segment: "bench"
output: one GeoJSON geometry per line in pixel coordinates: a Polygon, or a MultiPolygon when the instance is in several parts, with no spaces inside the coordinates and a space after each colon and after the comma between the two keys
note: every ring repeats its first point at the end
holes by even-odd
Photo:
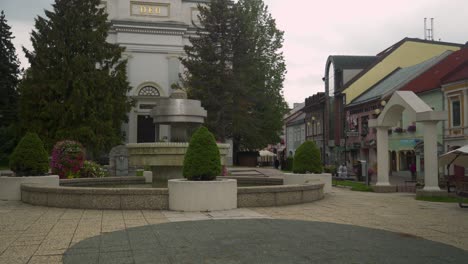
{"type": "Polygon", "coordinates": [[[468,177],[464,176],[459,177],[461,176],[449,175],[450,176],[445,175],[444,177],[446,184],[448,194],[449,193],[456,189],[457,182],[468,182],[468,177]]]}
{"type": "MultiPolygon", "coordinates": [[[[456,182],[456,194],[459,199],[459,206],[462,208],[468,208],[468,204],[464,204],[463,199],[468,199],[468,181],[464,180],[460,180],[456,182]]],[[[467,178],[468,178],[468,177],[464,177],[467,178]]]]}

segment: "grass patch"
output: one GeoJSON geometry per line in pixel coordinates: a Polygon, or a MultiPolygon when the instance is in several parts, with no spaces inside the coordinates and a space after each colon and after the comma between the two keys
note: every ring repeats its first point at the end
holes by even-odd
{"type": "Polygon", "coordinates": [[[368,186],[363,183],[352,181],[342,181],[334,180],[332,185],[339,186],[351,187],[351,190],[354,191],[369,192],[373,192],[373,190],[371,186],[368,186]]]}
{"type": "MultiPolygon", "coordinates": [[[[459,198],[455,197],[416,197],[416,200],[432,202],[436,202],[451,203],[457,203],[461,200],[459,198]]],[[[462,201],[464,203],[468,203],[468,199],[467,198],[463,198],[462,201]]]]}

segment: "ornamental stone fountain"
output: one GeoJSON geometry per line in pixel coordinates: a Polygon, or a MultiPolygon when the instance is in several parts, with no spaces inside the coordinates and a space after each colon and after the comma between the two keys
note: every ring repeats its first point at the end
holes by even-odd
{"type": "MultiPolygon", "coordinates": [[[[188,142],[192,132],[203,123],[207,115],[207,111],[202,107],[200,101],[188,99],[184,91],[179,89],[174,91],[169,98],[162,98],[152,110],[151,113],[155,126],[164,125],[168,125],[170,128],[169,138],[165,142],[143,143],[131,143],[126,145],[128,149],[129,159],[129,165],[139,167],[151,167],[153,174],[153,182],[160,180],[183,178],[182,169],[185,154],[189,144],[188,142]]],[[[221,156],[221,163],[225,166],[225,161],[229,148],[229,144],[218,144],[221,156]]]]}

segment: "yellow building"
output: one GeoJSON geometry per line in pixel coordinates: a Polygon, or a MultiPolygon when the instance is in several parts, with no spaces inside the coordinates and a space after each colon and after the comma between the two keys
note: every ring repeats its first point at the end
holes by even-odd
{"type": "Polygon", "coordinates": [[[433,57],[439,55],[448,50],[456,51],[460,49],[462,45],[460,44],[432,41],[410,38],[405,38],[377,55],[378,59],[374,63],[354,77],[354,78],[345,84],[345,88],[343,92],[346,97],[346,104],[348,104],[354,99],[383,79],[398,68],[408,67],[420,63],[433,57]]]}

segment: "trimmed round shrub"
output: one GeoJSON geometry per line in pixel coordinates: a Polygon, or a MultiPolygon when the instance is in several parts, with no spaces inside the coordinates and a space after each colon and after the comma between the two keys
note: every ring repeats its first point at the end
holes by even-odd
{"type": "Polygon", "coordinates": [[[183,176],[189,180],[196,181],[211,181],[221,174],[221,164],[220,153],[214,137],[212,133],[207,128],[202,126],[194,132],[190,141],[189,146],[185,155],[183,169],[183,176]]]}
{"type": "Polygon", "coordinates": [[[48,162],[48,155],[43,143],[39,137],[36,133],[27,133],[20,141],[14,150],[10,157],[9,166],[12,171],[15,172],[16,176],[40,176],[44,175],[48,172],[49,168],[48,162]]]}
{"type": "Polygon", "coordinates": [[[306,173],[322,173],[323,167],[321,161],[320,151],[312,141],[306,141],[297,149],[294,156],[293,165],[293,173],[305,174],[306,173]]]}
{"type": "Polygon", "coordinates": [[[53,174],[58,174],[60,178],[74,178],[80,176],[80,171],[83,166],[84,160],[84,153],[83,146],[78,142],[70,140],[64,140],[56,143],[52,151],[52,155],[51,166],[53,174]]]}

